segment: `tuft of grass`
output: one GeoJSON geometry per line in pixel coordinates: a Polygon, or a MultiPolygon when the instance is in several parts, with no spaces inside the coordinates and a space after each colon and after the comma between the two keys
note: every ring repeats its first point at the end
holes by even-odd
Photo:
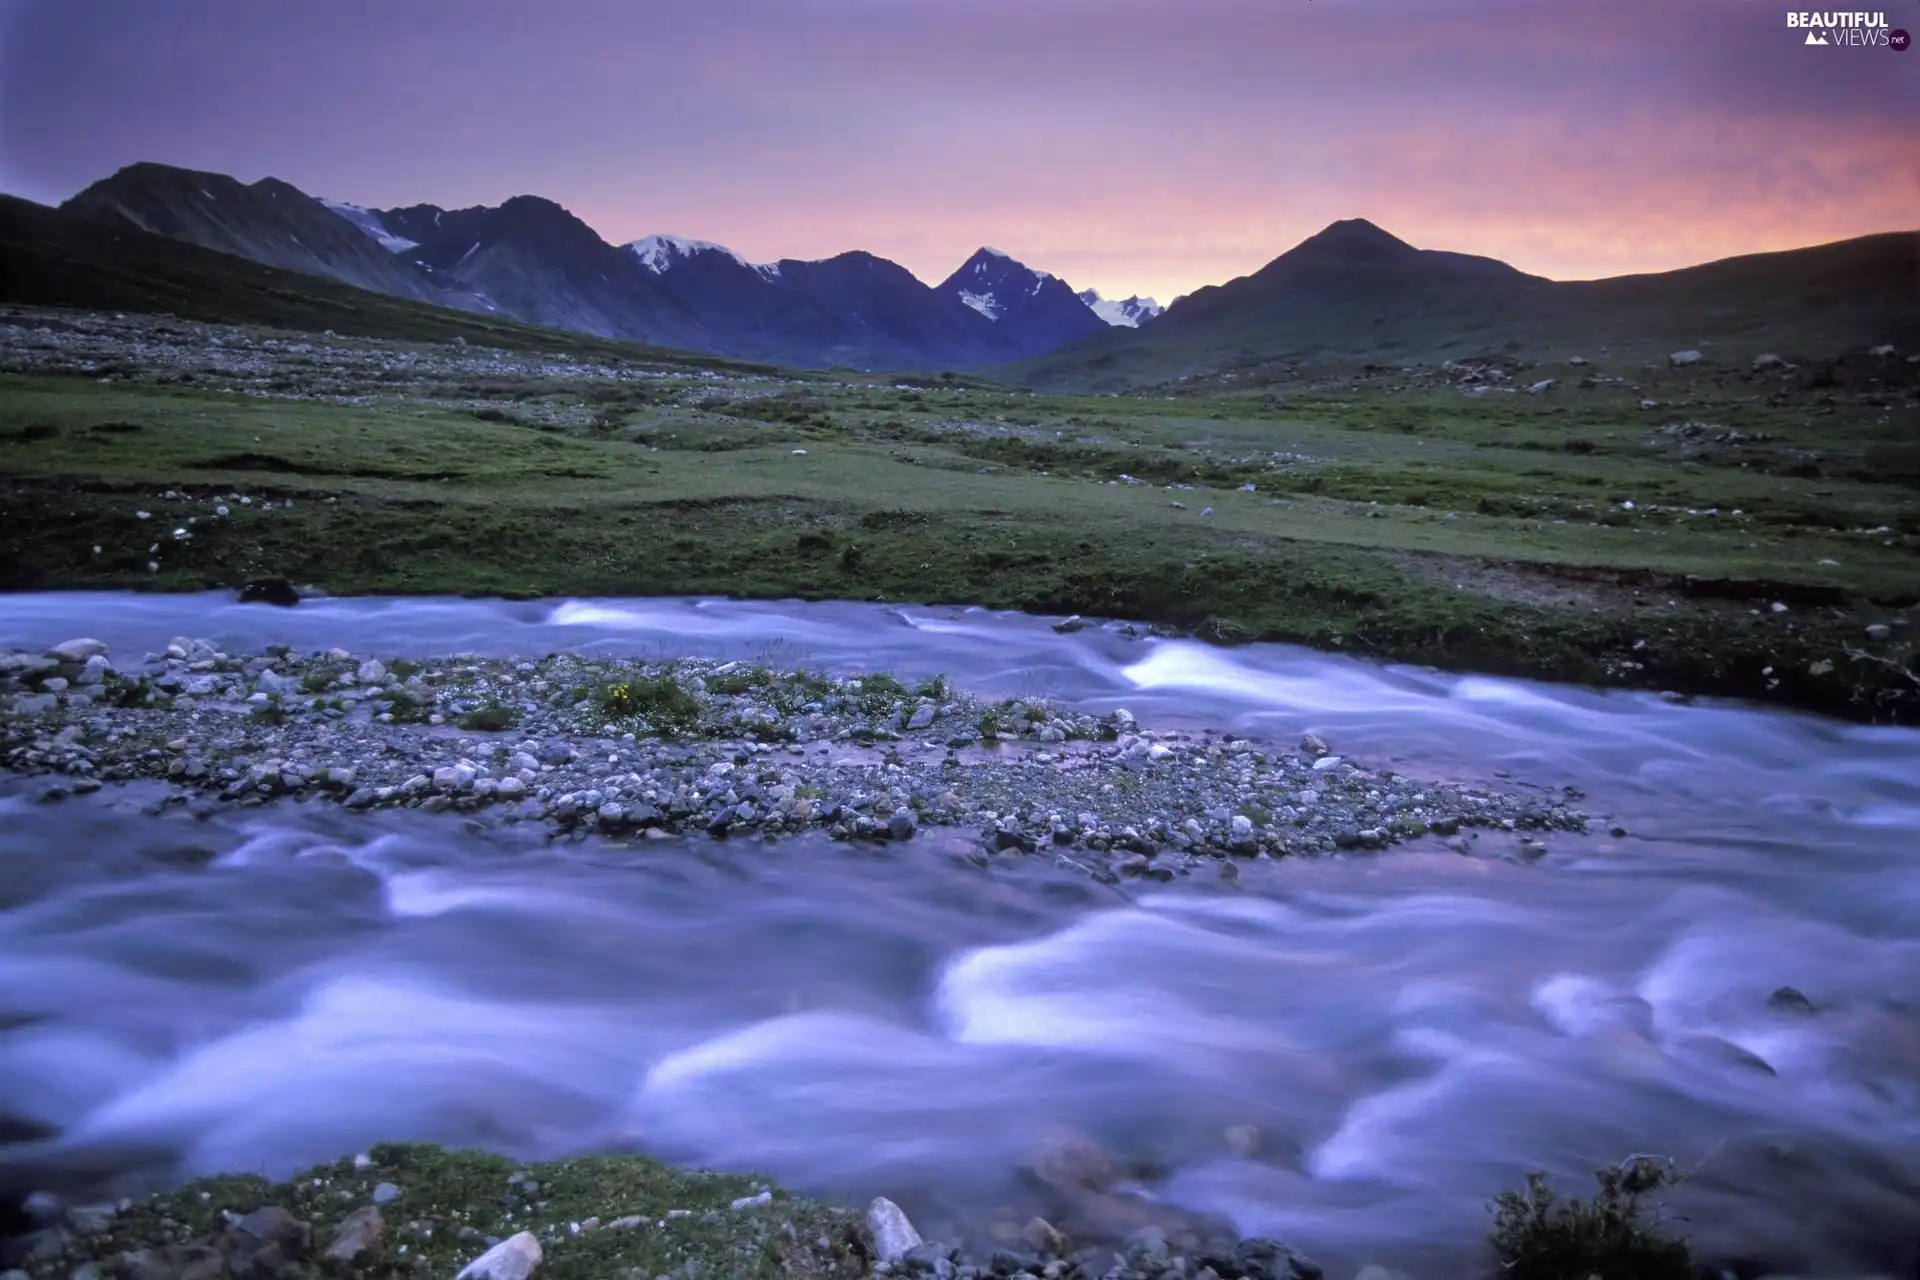
{"type": "Polygon", "coordinates": [[[698,724],[702,706],[697,697],[678,683],[671,675],[635,679],[605,685],[592,695],[591,703],[607,721],[641,721],[644,727],[661,736],[668,737],[692,731],[698,724]]]}
{"type": "Polygon", "coordinates": [[[1687,1245],[1662,1233],[1657,1214],[1650,1214],[1642,1198],[1685,1179],[1657,1157],[1632,1156],[1618,1166],[1597,1170],[1598,1191],[1590,1201],[1559,1200],[1541,1173],[1528,1174],[1526,1191],[1511,1189],[1500,1192],[1490,1207],[1497,1217],[1489,1239],[1509,1280],[1585,1280],[1590,1276],[1639,1280],[1692,1280],[1697,1271],[1687,1245]]]}
{"type": "Polygon", "coordinates": [[[404,681],[410,678],[421,670],[422,664],[414,660],[403,658],[397,658],[388,665],[389,671],[395,679],[404,681]]]}
{"type": "Polygon", "coordinates": [[[432,699],[422,699],[406,689],[394,689],[385,694],[394,723],[427,723],[433,711],[432,699]]]}
{"type": "Polygon", "coordinates": [[[518,722],[518,714],[514,709],[496,701],[493,701],[460,717],[457,723],[461,729],[480,732],[500,732],[513,728],[518,722]]]}
{"type": "Polygon", "coordinates": [[[302,677],[301,686],[304,692],[316,695],[326,692],[334,682],[333,675],[325,671],[315,669],[308,672],[302,677]]]}
{"type": "Polygon", "coordinates": [[[249,718],[255,722],[275,726],[284,725],[288,719],[288,713],[276,697],[266,703],[257,706],[250,714],[249,718]]]}
{"type": "Polygon", "coordinates": [[[771,672],[760,665],[709,677],[706,682],[709,691],[717,694],[738,695],[772,684],[775,678],[771,672]]]}
{"type": "Polygon", "coordinates": [[[898,679],[888,674],[878,673],[861,676],[860,689],[856,702],[861,712],[870,717],[875,717],[890,714],[909,691],[898,679]]]}

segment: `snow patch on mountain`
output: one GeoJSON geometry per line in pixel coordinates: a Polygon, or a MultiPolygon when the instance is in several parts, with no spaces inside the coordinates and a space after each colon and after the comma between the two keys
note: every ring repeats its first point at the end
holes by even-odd
{"type": "Polygon", "coordinates": [[[670,235],[650,235],[629,243],[625,246],[643,266],[657,274],[663,273],[677,262],[705,252],[715,252],[727,255],[743,266],[752,267],[741,255],[720,244],[670,235]]]}
{"type": "Polygon", "coordinates": [[[1086,289],[1077,295],[1099,318],[1111,326],[1122,327],[1135,327],[1164,313],[1165,309],[1153,299],[1136,295],[1123,300],[1107,300],[1094,289],[1086,289]]]}
{"type": "Polygon", "coordinates": [[[961,290],[958,295],[962,302],[989,320],[998,320],[1001,308],[1000,304],[992,293],[977,293],[961,290]]]}
{"type": "Polygon", "coordinates": [[[381,223],[375,211],[347,202],[321,200],[322,205],[352,224],[391,253],[401,253],[417,247],[417,242],[389,233],[381,223]]]}

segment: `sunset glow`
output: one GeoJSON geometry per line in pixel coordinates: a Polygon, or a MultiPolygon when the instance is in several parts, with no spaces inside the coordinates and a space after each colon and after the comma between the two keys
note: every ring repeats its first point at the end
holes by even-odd
{"type": "Polygon", "coordinates": [[[1732,254],[1802,245],[1920,224],[1920,53],[1804,48],[1779,7],[1742,0],[1619,0],[1603,5],[1473,0],[721,0],[699,5],[560,0],[536,8],[506,0],[143,3],[42,1],[7,5],[0,68],[0,189],[50,203],[136,159],[286,180],[314,194],[373,206],[490,204],[525,191],[559,200],[614,243],[661,231],[723,242],[755,261],[869,249],[937,282],[983,243],[1109,296],[1174,296],[1251,271],[1334,219],[1364,216],[1415,244],[1491,255],[1555,279],[1660,270],[1732,254]]]}

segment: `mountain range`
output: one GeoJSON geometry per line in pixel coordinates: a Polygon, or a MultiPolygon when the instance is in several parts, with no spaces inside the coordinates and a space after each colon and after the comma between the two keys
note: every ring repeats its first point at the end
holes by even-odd
{"type": "Polygon", "coordinates": [[[0,299],[28,304],[166,310],[198,318],[338,326],[343,332],[516,333],[572,332],[614,342],[800,367],[882,370],[988,370],[995,379],[1039,388],[1122,391],[1195,375],[1322,361],[1391,365],[1495,355],[1540,362],[1582,357],[1642,363],[1696,347],[1710,366],[1774,352],[1796,361],[1889,343],[1908,353],[1920,347],[1920,232],[1897,231],[1799,249],[1729,258],[1675,271],[1580,282],[1548,281],[1491,258],[1414,247],[1362,218],[1336,222],[1247,276],[1197,290],[1162,308],[1149,299],[1108,300],[984,247],[936,287],[867,252],[753,265],[719,244],[659,234],[616,247],[556,203],[532,195],[459,211],[426,205],[384,210],[320,200],[274,178],[246,184],[224,175],[139,163],[87,188],[56,210],[0,196],[0,299]]]}
{"type": "Polygon", "coordinates": [[[61,210],[97,221],[118,222],[214,250],[396,296],[603,337],[726,356],[813,367],[968,369],[1041,355],[1106,328],[1108,322],[1056,277],[984,247],[939,287],[925,285],[899,264],[858,250],[822,260],[753,264],[721,245],[660,234],[615,247],[559,204],[536,196],[516,196],[497,206],[451,210],[425,204],[384,210],[313,197],[275,178],[244,185],[230,176],[138,163],[84,189],[61,210]]]}

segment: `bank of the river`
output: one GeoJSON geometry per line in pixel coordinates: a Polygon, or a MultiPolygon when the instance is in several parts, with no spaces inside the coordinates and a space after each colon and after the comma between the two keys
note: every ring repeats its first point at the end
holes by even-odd
{"type": "Polygon", "coordinates": [[[1045,396],[945,382],[657,367],[610,359],[270,333],[157,318],[9,311],[0,326],[0,590],[111,589],[198,591],[275,575],[338,594],[617,596],[700,594],[752,599],[879,600],[1137,619],[1218,641],[1260,640],[1483,674],[1743,698],[1878,723],[1909,722],[1920,699],[1912,617],[1920,523],[1898,420],[1909,366],[1875,366],[1858,391],[1802,387],[1791,378],[1598,369],[1573,393],[1466,398],[1462,368],[1390,370],[1361,383],[1183,387],[1177,396],[1045,396]]]}
{"type": "MultiPolygon", "coordinates": [[[[38,1280],[223,1280],[276,1280],[330,1276],[380,1278],[461,1276],[469,1280],[696,1280],[791,1280],[922,1275],[968,1280],[992,1276],[1085,1280],[1321,1280],[1325,1272],[1304,1255],[1263,1236],[1237,1240],[1223,1225],[1150,1212],[1124,1238],[1076,1239],[1042,1217],[1000,1224],[997,1246],[924,1239],[896,1204],[879,1197],[863,1213],[821,1201],[796,1198],[759,1176],[679,1170],[642,1156],[615,1155],[526,1164],[483,1152],[388,1144],[275,1183],[253,1175],[228,1175],[194,1180],[163,1194],[111,1204],[67,1205],[41,1195],[22,1270],[4,1274],[38,1280]]],[[[1035,1163],[1036,1178],[1081,1177],[1106,1158],[1098,1150],[1057,1148],[1035,1163]]]]}
{"type": "Polygon", "coordinates": [[[280,796],[333,799],[352,809],[405,806],[549,823],[557,830],[633,837],[690,832],[771,837],[821,826],[838,838],[907,840],[924,824],[977,828],[988,851],[1065,857],[1101,880],[1136,875],[1169,879],[1209,863],[1230,876],[1234,859],[1371,850],[1430,832],[1457,838],[1464,827],[1521,833],[1516,852],[1538,857],[1546,832],[1584,830],[1585,819],[1564,796],[1540,798],[1423,782],[1344,759],[1313,737],[1291,750],[1245,740],[1142,729],[1123,707],[1103,716],[1061,714],[1041,699],[983,702],[934,678],[910,688],[885,673],[843,679],[735,662],[646,662],[553,655],[533,663],[453,657],[426,665],[340,651],[227,654],[206,641],[179,637],[162,653],[118,658],[86,637],[0,660],[5,699],[4,762],[14,771],[50,773],[47,800],[131,778],[160,778],[212,803],[259,804],[280,796]]]}

